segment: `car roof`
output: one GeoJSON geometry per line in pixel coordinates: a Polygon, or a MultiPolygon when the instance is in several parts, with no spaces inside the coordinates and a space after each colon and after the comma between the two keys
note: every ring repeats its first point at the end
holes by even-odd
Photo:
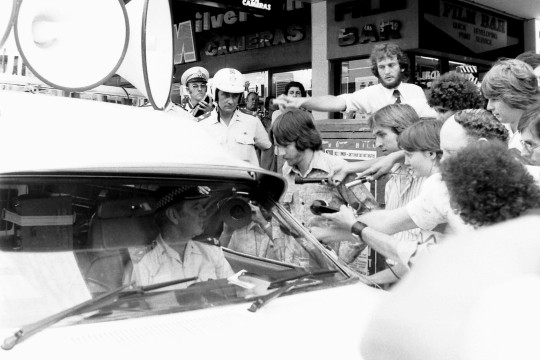
{"type": "Polygon", "coordinates": [[[188,114],[158,111],[145,107],[137,107],[80,99],[10,91],[0,91],[0,130],[2,135],[1,148],[0,174],[28,172],[63,172],[84,171],[169,174],[196,174],[208,176],[244,178],[253,180],[263,178],[271,183],[274,195],[280,197],[286,186],[285,180],[280,176],[235,158],[222,148],[202,126],[193,121],[188,114]]]}

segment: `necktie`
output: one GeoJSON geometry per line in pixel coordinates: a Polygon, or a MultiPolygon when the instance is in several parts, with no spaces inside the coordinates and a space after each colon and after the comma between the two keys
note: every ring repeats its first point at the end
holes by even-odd
{"type": "Polygon", "coordinates": [[[401,102],[401,95],[399,91],[400,90],[394,90],[393,93],[393,95],[396,99],[395,103],[398,104],[402,103],[401,102]]]}

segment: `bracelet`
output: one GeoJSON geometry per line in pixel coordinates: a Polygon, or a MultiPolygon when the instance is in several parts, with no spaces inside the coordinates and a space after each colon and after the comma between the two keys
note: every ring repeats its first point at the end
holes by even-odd
{"type": "Polygon", "coordinates": [[[359,221],[356,221],[353,225],[351,229],[351,232],[354,234],[359,236],[360,240],[364,241],[363,240],[362,236],[362,232],[367,226],[367,225],[359,221]]]}

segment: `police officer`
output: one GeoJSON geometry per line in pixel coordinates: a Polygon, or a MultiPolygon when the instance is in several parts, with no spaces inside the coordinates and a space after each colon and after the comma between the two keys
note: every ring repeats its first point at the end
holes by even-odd
{"type": "Polygon", "coordinates": [[[213,104],[211,98],[207,93],[207,84],[209,77],[209,73],[205,68],[197,66],[188,69],[181,75],[181,82],[187,91],[188,95],[188,98],[180,104],[182,108],[193,116],[199,121],[209,116],[213,108],[213,104]]]}
{"type": "Polygon", "coordinates": [[[212,80],[212,94],[216,100],[217,104],[216,110],[211,112],[211,115],[201,122],[214,136],[220,144],[238,158],[257,166],[259,165],[255,147],[261,150],[267,149],[271,147],[271,143],[268,135],[261,121],[255,117],[242,112],[237,108],[243,94],[244,88],[244,77],[238,70],[230,68],[225,68],[217,71],[212,80]]]}

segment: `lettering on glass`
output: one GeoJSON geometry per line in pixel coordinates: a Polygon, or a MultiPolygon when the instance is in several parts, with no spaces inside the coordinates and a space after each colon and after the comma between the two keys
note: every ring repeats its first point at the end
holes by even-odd
{"type": "Polygon", "coordinates": [[[180,64],[193,62],[197,61],[197,53],[195,45],[194,36],[191,20],[190,22],[189,20],[178,24],[174,24],[174,47],[175,51],[174,56],[174,64],[180,64]]]}

